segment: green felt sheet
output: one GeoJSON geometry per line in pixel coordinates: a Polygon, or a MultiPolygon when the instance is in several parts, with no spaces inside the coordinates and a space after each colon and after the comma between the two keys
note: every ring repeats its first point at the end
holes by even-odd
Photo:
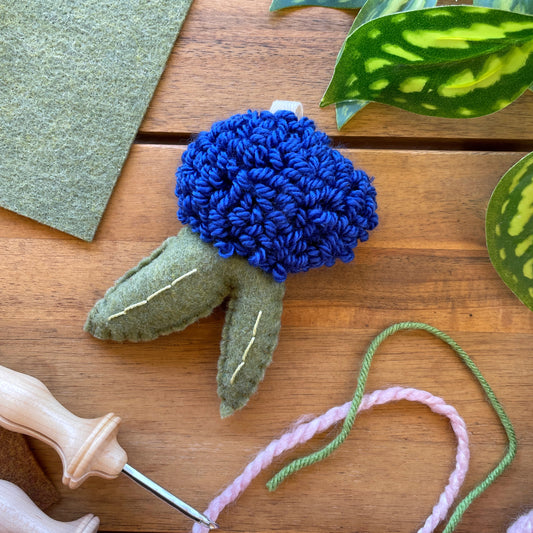
{"type": "Polygon", "coordinates": [[[192,0],[0,0],[0,205],[85,240],[92,240],[103,213],[192,0]]]}

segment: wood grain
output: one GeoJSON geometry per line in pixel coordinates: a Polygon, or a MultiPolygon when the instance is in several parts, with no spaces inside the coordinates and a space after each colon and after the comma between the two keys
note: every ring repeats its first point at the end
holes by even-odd
{"type": "MultiPolygon", "coordinates": [[[[371,338],[393,321],[423,320],[450,333],[478,364],[514,422],[521,445],[515,464],[467,512],[457,532],[500,532],[533,503],[533,423],[529,414],[533,336],[533,314],[508,291],[490,264],[484,244],[483,215],[490,193],[503,172],[523,155],[518,153],[436,152],[345,150],[345,154],[375,177],[381,221],[369,240],[356,251],[356,261],[291,277],[287,283],[280,342],[265,379],[247,407],[229,419],[219,420],[215,381],[218,348],[224,316],[223,308],[181,332],[144,344],[118,344],[95,340],[81,330],[88,310],[116,278],[180,228],[175,215],[174,171],[184,147],[135,145],[93,243],[85,243],[4,210],[0,211],[0,237],[2,254],[0,320],[2,365],[39,377],[65,406],[81,417],[97,417],[111,410],[125,419],[118,439],[129,455],[129,463],[201,509],[267,444],[303,413],[319,413],[352,397],[361,358],[371,338]]],[[[349,440],[328,460],[296,475],[272,494],[263,487],[269,473],[262,474],[240,501],[219,518],[226,530],[268,532],[382,531],[391,532],[415,531],[430,512],[452,469],[455,451],[453,435],[446,421],[420,406],[403,403],[378,408],[360,417],[349,440]]],[[[472,443],[472,465],[462,495],[481,480],[504,452],[505,438],[477,383],[449,349],[425,333],[405,333],[388,340],[377,355],[368,381],[368,391],[396,384],[427,389],[455,405],[468,424],[472,443]]],[[[68,521],[90,511],[101,518],[101,531],[187,532],[191,523],[122,476],[114,482],[91,478],[75,492],[62,488],[62,501],[50,513],[57,520],[68,521]]],[[[61,466],[54,450],[35,442],[36,453],[59,487],[61,466]]],[[[330,440],[332,431],[277,462],[278,467],[330,440]]]]}

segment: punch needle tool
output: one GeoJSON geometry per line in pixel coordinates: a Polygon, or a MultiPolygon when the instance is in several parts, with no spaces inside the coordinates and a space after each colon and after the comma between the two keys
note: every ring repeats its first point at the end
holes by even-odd
{"type": "Polygon", "coordinates": [[[34,377],[0,366],[0,425],[9,430],[27,435],[39,439],[54,448],[61,458],[63,466],[63,483],[72,489],[76,488],[91,475],[109,479],[115,479],[121,472],[158,497],[188,517],[212,530],[219,526],[206,516],[184,502],[127,464],[127,454],[117,441],[118,428],[122,419],[111,412],[101,418],[87,419],[77,417],[56,400],[46,386],[34,377]]]}

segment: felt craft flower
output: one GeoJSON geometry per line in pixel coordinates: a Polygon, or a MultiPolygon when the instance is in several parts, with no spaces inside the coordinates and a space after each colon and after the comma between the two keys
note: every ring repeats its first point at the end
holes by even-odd
{"type": "Polygon", "coordinates": [[[178,218],[185,226],[177,235],[169,238],[156,250],[116,282],[90,312],[84,328],[97,338],[121,341],[146,341],[185,328],[227,300],[227,310],[222,336],[217,380],[221,417],[227,416],[245,405],[262,379],[278,340],[285,283],[288,274],[334,264],[336,260],[351,261],[358,241],[366,241],[370,230],[377,226],[376,192],[368,176],[332,147],[326,134],[317,131],[313,122],[305,117],[299,119],[293,112],[282,110],[274,113],[250,111],[214,124],[210,131],[200,133],[183,154],[177,177],[178,218]]]}

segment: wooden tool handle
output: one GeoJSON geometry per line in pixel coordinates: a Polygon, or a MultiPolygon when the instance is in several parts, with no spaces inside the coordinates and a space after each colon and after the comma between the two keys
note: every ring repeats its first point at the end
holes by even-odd
{"type": "Polygon", "coordinates": [[[0,480],[0,533],[94,533],[98,530],[99,519],[92,514],[88,514],[74,522],[59,522],[52,519],[42,512],[19,487],[5,480],[0,480]]]}
{"type": "Polygon", "coordinates": [[[32,377],[0,366],[0,424],[7,429],[34,437],[52,446],[60,455],[63,465],[63,483],[71,488],[77,488],[88,476],[98,476],[106,478],[116,478],[128,460],[126,453],[117,442],[116,437],[121,419],[112,413],[96,419],[84,419],[76,416],[62,406],[52,395],[43,383],[32,377]]]}

